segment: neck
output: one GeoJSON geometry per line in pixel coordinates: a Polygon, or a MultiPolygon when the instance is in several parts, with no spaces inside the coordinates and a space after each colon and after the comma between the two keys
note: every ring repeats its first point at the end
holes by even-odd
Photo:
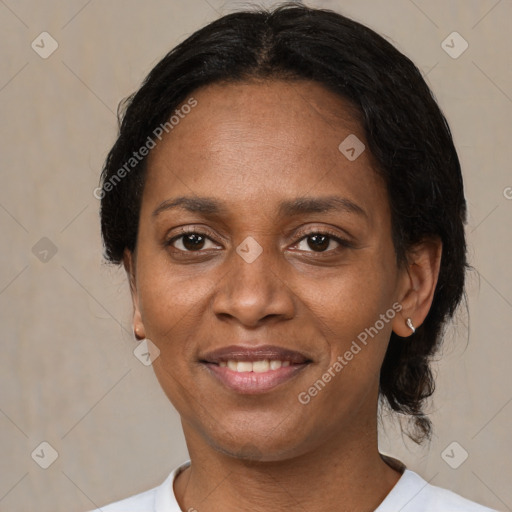
{"type": "Polygon", "coordinates": [[[373,434],[361,439],[361,430],[351,433],[339,433],[310,452],[282,460],[269,462],[249,461],[222,454],[207,445],[201,437],[184,428],[192,465],[179,476],[175,483],[175,493],[182,510],[207,510],[211,512],[228,512],[244,510],[259,512],[271,510],[278,512],[296,509],[312,512],[344,511],[359,512],[375,510],[400,478],[400,473],[384,462],[378,452],[376,426],[373,434]]]}

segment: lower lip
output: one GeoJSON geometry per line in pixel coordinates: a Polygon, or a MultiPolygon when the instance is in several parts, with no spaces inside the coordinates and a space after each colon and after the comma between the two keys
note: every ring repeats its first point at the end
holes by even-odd
{"type": "Polygon", "coordinates": [[[291,365],[287,367],[282,367],[278,369],[260,373],[254,372],[239,372],[231,370],[227,367],[221,367],[212,363],[205,363],[205,365],[216,378],[223,384],[230,389],[243,394],[256,394],[266,392],[291,379],[306,367],[308,363],[291,365]]]}

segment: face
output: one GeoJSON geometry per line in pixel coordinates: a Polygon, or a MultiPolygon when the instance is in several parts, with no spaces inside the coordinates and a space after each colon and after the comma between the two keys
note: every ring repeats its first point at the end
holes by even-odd
{"type": "Polygon", "coordinates": [[[365,432],[375,424],[380,369],[391,331],[399,316],[396,304],[404,294],[405,276],[397,267],[391,235],[390,211],[384,183],[375,171],[367,148],[355,160],[349,145],[344,154],[338,147],[350,135],[365,144],[364,132],[348,104],[316,83],[274,81],[208,86],[192,94],[198,103],[150,153],[142,202],[136,255],[126,254],[126,264],[132,283],[135,327],[158,347],[160,354],[153,364],[158,380],[182,418],[186,437],[197,438],[223,453],[274,460],[295,456],[317,448],[328,439],[365,432]]]}

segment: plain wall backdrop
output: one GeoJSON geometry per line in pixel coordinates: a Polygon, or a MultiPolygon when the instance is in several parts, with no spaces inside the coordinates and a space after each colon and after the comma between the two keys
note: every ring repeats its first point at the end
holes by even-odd
{"type": "MultiPolygon", "coordinates": [[[[91,0],[49,1],[0,0],[0,95],[1,121],[0,254],[1,369],[0,382],[0,511],[18,512],[85,511],[158,485],[187,455],[179,418],[162,392],[150,366],[145,366],[132,354],[136,345],[131,332],[131,305],[124,271],[103,263],[97,199],[93,195],[105,157],[117,134],[116,108],[119,101],[134,91],[157,61],[174,46],[209,21],[254,2],[224,2],[220,0],[91,0]]],[[[477,269],[468,275],[468,317],[464,307],[450,328],[436,363],[437,389],[430,409],[436,432],[431,443],[421,449],[402,439],[395,423],[385,416],[380,440],[383,452],[399,458],[429,481],[499,510],[512,510],[511,385],[512,270],[510,264],[512,221],[511,125],[512,107],[511,25],[511,0],[310,0],[309,6],[330,8],[366,24],[390,40],[420,67],[449,121],[462,164],[469,215],[467,230],[470,263],[477,269]]]]}

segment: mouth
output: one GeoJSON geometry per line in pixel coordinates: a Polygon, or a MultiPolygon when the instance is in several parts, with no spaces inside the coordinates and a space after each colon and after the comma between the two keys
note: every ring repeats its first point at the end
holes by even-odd
{"type": "Polygon", "coordinates": [[[298,352],[279,347],[269,345],[256,347],[231,346],[219,349],[204,355],[199,360],[209,371],[212,376],[229,389],[244,394],[255,394],[267,392],[292,379],[312,362],[310,358],[298,352]]]}

